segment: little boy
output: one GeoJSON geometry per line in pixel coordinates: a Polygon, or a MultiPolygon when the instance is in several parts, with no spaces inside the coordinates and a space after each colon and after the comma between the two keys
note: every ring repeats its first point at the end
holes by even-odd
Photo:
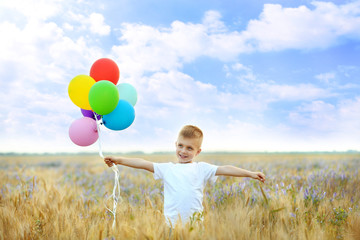
{"type": "Polygon", "coordinates": [[[185,224],[195,212],[203,212],[203,193],[205,185],[208,180],[216,181],[216,176],[223,175],[223,176],[246,177],[250,177],[265,183],[265,175],[260,172],[253,172],[249,171],[229,165],[223,166],[217,166],[203,162],[193,162],[193,160],[201,151],[201,146],[203,138],[203,133],[197,126],[187,125],[181,129],[175,144],[176,148],[176,156],[179,163],[155,163],[137,158],[115,157],[105,157],[103,161],[110,167],[114,164],[122,165],[134,168],[144,169],[154,173],[154,178],[164,180],[164,214],[166,219],[174,226],[180,219],[185,224]]]}

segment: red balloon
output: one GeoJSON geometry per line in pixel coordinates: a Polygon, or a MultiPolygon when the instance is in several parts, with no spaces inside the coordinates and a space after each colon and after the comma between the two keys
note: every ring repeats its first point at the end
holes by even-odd
{"type": "Polygon", "coordinates": [[[107,58],[102,58],[95,61],[90,70],[90,76],[96,81],[107,80],[115,84],[116,85],[118,81],[120,76],[120,72],[118,67],[116,63],[112,60],[107,58]]]}

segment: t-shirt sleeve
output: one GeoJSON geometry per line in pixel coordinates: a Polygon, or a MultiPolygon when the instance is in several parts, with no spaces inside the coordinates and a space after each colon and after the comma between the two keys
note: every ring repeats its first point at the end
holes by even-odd
{"type": "Polygon", "coordinates": [[[154,178],[155,180],[159,179],[163,179],[165,174],[169,168],[171,163],[155,163],[153,164],[154,166],[154,178]]]}
{"type": "Polygon", "coordinates": [[[203,162],[199,162],[199,166],[204,180],[204,182],[210,181],[209,182],[213,183],[217,180],[217,176],[215,176],[218,166],[211,164],[203,162]]]}

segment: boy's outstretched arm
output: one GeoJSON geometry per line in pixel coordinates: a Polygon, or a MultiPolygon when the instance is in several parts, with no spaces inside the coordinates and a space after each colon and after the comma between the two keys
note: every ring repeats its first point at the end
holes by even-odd
{"type": "Polygon", "coordinates": [[[148,161],[143,159],[137,158],[117,157],[108,156],[104,158],[104,161],[110,168],[113,164],[118,165],[122,165],[134,168],[143,169],[144,169],[153,173],[154,173],[154,169],[153,162],[148,161]]]}
{"type": "Polygon", "coordinates": [[[224,165],[226,166],[220,166],[218,167],[215,175],[217,176],[221,175],[225,176],[242,177],[248,177],[259,180],[259,181],[264,182],[265,182],[265,176],[263,173],[259,172],[253,172],[243,169],[229,165],[224,165]]]}

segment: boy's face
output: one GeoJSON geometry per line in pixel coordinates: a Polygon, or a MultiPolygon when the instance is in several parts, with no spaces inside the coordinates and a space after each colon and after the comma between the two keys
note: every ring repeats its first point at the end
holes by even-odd
{"type": "Polygon", "coordinates": [[[197,156],[201,151],[199,140],[200,139],[192,138],[185,138],[181,136],[179,136],[175,144],[176,146],[176,155],[179,163],[188,163],[192,162],[193,158],[197,156]]]}

